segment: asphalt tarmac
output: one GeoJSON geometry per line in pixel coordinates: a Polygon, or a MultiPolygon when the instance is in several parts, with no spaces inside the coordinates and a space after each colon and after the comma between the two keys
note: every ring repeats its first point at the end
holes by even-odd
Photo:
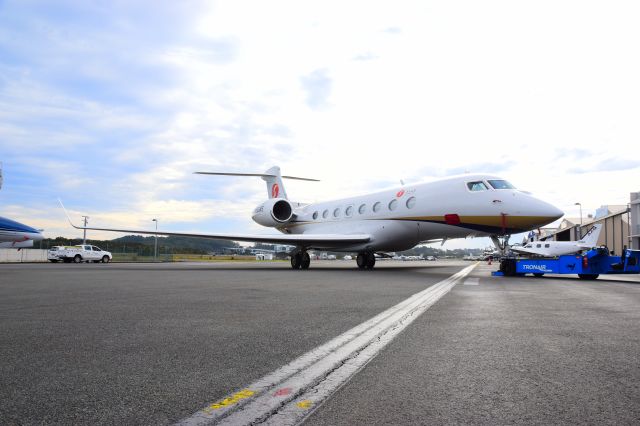
{"type": "MultiPolygon", "coordinates": [[[[291,271],[286,263],[184,264],[64,264],[0,265],[0,424],[171,424],[228,395],[415,294],[443,280],[470,264],[459,262],[378,262],[374,271],[357,271],[352,261],[314,262],[308,271],[291,271]]],[[[586,282],[573,277],[517,278],[490,277],[490,269],[482,264],[415,320],[358,373],[307,418],[306,424],[577,424],[640,424],[640,278],[586,282]]]]}

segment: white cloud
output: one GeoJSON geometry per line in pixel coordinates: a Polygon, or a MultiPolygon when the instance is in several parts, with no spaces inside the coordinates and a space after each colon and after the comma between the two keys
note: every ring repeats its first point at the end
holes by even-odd
{"type": "Polygon", "coordinates": [[[318,69],[305,76],[301,77],[301,82],[306,94],[306,102],[309,107],[315,110],[327,108],[328,104],[328,101],[331,91],[332,82],[327,69],[318,69]]]}

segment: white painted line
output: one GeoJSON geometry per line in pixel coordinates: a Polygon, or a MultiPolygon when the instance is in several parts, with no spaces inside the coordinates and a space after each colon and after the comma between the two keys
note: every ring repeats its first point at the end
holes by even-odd
{"type": "Polygon", "coordinates": [[[470,273],[475,264],[412,296],[380,314],[357,326],[242,389],[208,406],[177,424],[182,425],[223,424],[248,424],[265,421],[276,424],[295,424],[308,415],[352,376],[356,373],[398,334],[434,303],[451,290],[456,283],[470,273]]]}
{"type": "Polygon", "coordinates": [[[463,285],[479,285],[479,278],[468,278],[464,281],[463,285]]]}

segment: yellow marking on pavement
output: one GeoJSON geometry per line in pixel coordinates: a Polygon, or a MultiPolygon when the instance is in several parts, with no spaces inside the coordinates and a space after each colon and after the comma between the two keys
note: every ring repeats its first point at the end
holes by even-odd
{"type": "Polygon", "coordinates": [[[299,408],[303,409],[307,409],[312,405],[312,401],[308,400],[304,400],[302,401],[301,401],[296,404],[299,408]]]}
{"type": "Polygon", "coordinates": [[[217,410],[229,406],[236,404],[240,400],[248,398],[254,395],[256,393],[248,389],[244,389],[234,394],[229,397],[210,405],[210,406],[206,407],[205,411],[209,412],[212,410],[217,410]]]}

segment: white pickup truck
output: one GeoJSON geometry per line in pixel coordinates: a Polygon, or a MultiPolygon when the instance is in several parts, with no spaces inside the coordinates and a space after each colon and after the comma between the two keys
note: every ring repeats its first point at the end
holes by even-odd
{"type": "Polygon", "coordinates": [[[54,263],[61,261],[68,263],[72,262],[76,263],[89,262],[99,263],[97,262],[109,263],[112,259],[112,254],[99,248],[100,247],[89,245],[79,245],[75,246],[55,246],[49,249],[47,257],[49,261],[54,263]]]}

